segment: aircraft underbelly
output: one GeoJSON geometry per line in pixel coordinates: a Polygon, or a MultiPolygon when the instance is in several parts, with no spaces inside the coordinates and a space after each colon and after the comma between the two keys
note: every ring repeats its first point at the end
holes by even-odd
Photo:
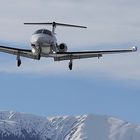
{"type": "Polygon", "coordinates": [[[41,46],[41,50],[42,54],[50,54],[52,51],[52,46],[51,45],[47,43],[43,43],[41,46]]]}
{"type": "Polygon", "coordinates": [[[51,51],[51,47],[49,46],[44,46],[46,47],[41,47],[41,50],[43,54],[49,54],[51,51]]]}

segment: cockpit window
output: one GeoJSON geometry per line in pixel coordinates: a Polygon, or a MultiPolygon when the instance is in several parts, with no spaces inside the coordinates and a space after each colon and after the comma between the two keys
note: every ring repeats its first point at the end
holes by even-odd
{"type": "Polygon", "coordinates": [[[47,34],[51,36],[52,35],[51,31],[44,29],[39,29],[41,30],[37,30],[34,34],[42,34],[40,33],[44,34],[47,34]]]}
{"type": "Polygon", "coordinates": [[[45,34],[52,35],[51,31],[47,30],[43,30],[44,35],[45,34]]]}
{"type": "Polygon", "coordinates": [[[38,34],[42,33],[43,30],[41,29],[39,30],[38,30],[33,34],[38,34]]]}

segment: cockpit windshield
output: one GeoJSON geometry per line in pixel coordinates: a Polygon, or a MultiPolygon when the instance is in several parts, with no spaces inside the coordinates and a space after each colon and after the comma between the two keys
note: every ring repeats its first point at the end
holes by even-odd
{"type": "Polygon", "coordinates": [[[39,29],[41,30],[37,30],[34,34],[47,34],[51,36],[52,34],[52,32],[46,29],[39,29]]]}

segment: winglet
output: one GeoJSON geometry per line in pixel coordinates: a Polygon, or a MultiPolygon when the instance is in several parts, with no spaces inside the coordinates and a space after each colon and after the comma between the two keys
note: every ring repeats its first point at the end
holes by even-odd
{"type": "Polygon", "coordinates": [[[133,46],[132,49],[133,52],[136,52],[138,50],[136,46],[133,46]]]}

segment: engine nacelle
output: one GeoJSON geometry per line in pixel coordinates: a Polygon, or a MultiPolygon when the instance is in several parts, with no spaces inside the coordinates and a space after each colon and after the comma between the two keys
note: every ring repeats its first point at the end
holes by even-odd
{"type": "Polygon", "coordinates": [[[67,52],[67,45],[64,43],[60,43],[62,44],[58,45],[58,48],[59,52],[67,52]]]}

